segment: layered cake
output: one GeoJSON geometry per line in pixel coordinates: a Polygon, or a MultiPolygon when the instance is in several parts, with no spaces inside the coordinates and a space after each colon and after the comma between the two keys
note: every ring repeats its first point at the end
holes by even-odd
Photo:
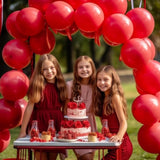
{"type": "Polygon", "coordinates": [[[90,124],[88,120],[79,121],[67,120],[63,120],[61,124],[61,129],[59,133],[59,137],[58,138],[70,139],[74,139],[78,137],[88,136],[88,135],[91,131],[91,129],[90,124]]]}
{"type": "Polygon", "coordinates": [[[70,102],[67,104],[67,116],[71,118],[82,118],[86,117],[86,108],[85,103],[81,102],[82,103],[70,102]]]}

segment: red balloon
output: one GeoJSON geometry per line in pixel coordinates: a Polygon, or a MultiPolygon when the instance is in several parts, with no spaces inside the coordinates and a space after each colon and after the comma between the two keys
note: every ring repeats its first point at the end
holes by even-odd
{"type": "Polygon", "coordinates": [[[151,56],[152,54],[150,49],[146,42],[142,39],[136,38],[134,38],[129,40],[122,46],[121,51],[121,57],[124,63],[128,66],[132,68],[138,68],[136,69],[140,68],[147,63],[148,63],[148,62],[151,58],[151,56]]]}
{"type": "MultiPolygon", "coordinates": [[[[110,45],[111,46],[117,46],[121,44],[122,43],[119,43],[111,42],[107,37],[103,36],[103,38],[106,44],[110,45]]],[[[121,58],[120,57],[120,59],[121,59],[121,58]]]]}
{"type": "Polygon", "coordinates": [[[80,31],[81,34],[85,37],[89,39],[94,39],[96,44],[100,46],[100,39],[99,38],[101,34],[101,29],[100,29],[96,32],[88,32],[80,31]]]}
{"type": "Polygon", "coordinates": [[[17,70],[24,68],[30,63],[32,56],[32,52],[27,43],[18,39],[13,39],[6,43],[2,51],[2,56],[5,63],[10,67],[14,69],[19,69],[17,70]]]}
{"type": "Polygon", "coordinates": [[[105,15],[105,17],[107,17],[111,15],[112,14],[116,13],[120,13],[125,14],[127,10],[127,6],[128,4],[127,0],[91,0],[94,2],[99,5],[102,9],[105,15]]]}
{"type": "Polygon", "coordinates": [[[44,13],[49,5],[54,1],[56,0],[28,0],[28,3],[29,7],[33,7],[38,9],[44,13]]]}
{"type": "Polygon", "coordinates": [[[68,3],[75,9],[77,9],[81,4],[89,2],[91,0],[63,0],[68,3]]]}
{"type": "Polygon", "coordinates": [[[160,100],[160,91],[156,93],[156,95],[160,100]]]}
{"type": "Polygon", "coordinates": [[[156,160],[160,160],[160,154],[159,154],[156,159],[156,160]]]}
{"type": "Polygon", "coordinates": [[[151,50],[151,59],[154,59],[156,52],[155,46],[154,45],[152,41],[148,38],[144,38],[143,40],[145,41],[151,50]]]}
{"type": "Polygon", "coordinates": [[[9,71],[2,75],[1,79],[0,80],[0,91],[4,98],[7,100],[15,101],[15,100],[23,98],[26,94],[28,90],[29,84],[29,80],[27,76],[22,72],[20,71],[13,70],[9,71]]]}
{"type": "Polygon", "coordinates": [[[15,123],[15,127],[13,128],[20,126],[22,123],[23,118],[24,114],[26,108],[28,103],[27,102],[25,99],[17,99],[19,100],[15,101],[14,107],[17,108],[18,112],[20,109],[19,116],[19,120],[15,123]]]}
{"type": "Polygon", "coordinates": [[[54,30],[64,30],[68,28],[73,24],[74,20],[74,11],[72,7],[68,3],[61,1],[56,1],[49,5],[49,6],[46,10],[46,19],[49,26],[54,30]]]}
{"type": "Polygon", "coordinates": [[[2,130],[4,131],[0,131],[0,153],[4,151],[8,146],[10,144],[11,136],[9,130],[2,130]]]}
{"type": "Polygon", "coordinates": [[[138,121],[143,124],[149,125],[154,123],[160,120],[160,104],[156,96],[149,94],[139,95],[133,102],[132,105],[132,111],[134,118],[138,121]]]}
{"type": "Polygon", "coordinates": [[[40,33],[34,36],[31,36],[30,39],[30,43],[29,43],[33,52],[37,54],[41,54],[40,55],[47,53],[50,53],[54,48],[56,43],[54,35],[47,27],[46,29],[45,29],[40,33]]]}
{"type": "Polygon", "coordinates": [[[140,89],[138,85],[136,85],[136,88],[139,94],[143,95],[144,94],[148,94],[146,93],[141,89],[141,87],[140,89]]]}
{"type": "Polygon", "coordinates": [[[131,21],[126,15],[117,13],[118,14],[113,14],[107,18],[105,20],[103,24],[103,28],[102,31],[103,37],[104,37],[110,41],[114,43],[119,43],[117,44],[125,43],[126,41],[130,39],[133,33],[133,25],[131,21]]]}
{"type": "Polygon", "coordinates": [[[64,30],[60,30],[58,31],[61,35],[68,36],[68,37],[71,41],[72,39],[71,35],[74,35],[77,31],[78,33],[78,28],[74,22],[68,29],[64,30]]]}
{"type": "Polygon", "coordinates": [[[160,91],[156,93],[156,96],[158,99],[160,103],[160,91]]]}
{"type": "Polygon", "coordinates": [[[18,100],[14,102],[15,101],[8,101],[4,99],[0,99],[0,131],[7,129],[15,128],[16,127],[21,123],[23,114],[25,114],[22,112],[24,112],[22,107],[23,107],[22,103],[26,105],[23,100],[18,100]]]}
{"type": "Polygon", "coordinates": [[[143,8],[135,8],[131,10],[125,15],[128,16],[130,18],[133,24],[134,28],[133,34],[132,38],[143,38],[147,37],[153,32],[154,26],[154,19],[150,12],[147,10],[143,8]]]}
{"type": "Polygon", "coordinates": [[[144,150],[147,152],[152,153],[160,153],[160,140],[159,136],[160,130],[160,123],[158,122],[156,123],[155,123],[152,125],[143,125],[140,129],[138,133],[138,141],[140,145],[143,149],[144,150]]]}
{"type": "Polygon", "coordinates": [[[9,34],[13,37],[24,41],[27,40],[28,36],[27,36],[20,32],[19,31],[16,26],[16,20],[17,16],[20,11],[16,11],[12,12],[7,18],[6,23],[6,28],[9,34]]]}
{"type": "Polygon", "coordinates": [[[94,32],[98,31],[98,30],[101,26],[104,20],[104,14],[102,10],[97,4],[88,2],[89,3],[84,3],[78,7],[76,11],[75,12],[75,22],[79,29],[85,32],[94,32]]]}
{"type": "Polygon", "coordinates": [[[45,24],[45,20],[43,15],[41,11],[35,8],[31,7],[27,7],[23,9],[18,13],[16,20],[16,26],[19,31],[24,34],[28,36],[32,36],[37,34],[41,32],[44,27],[45,24]]]}
{"type": "Polygon", "coordinates": [[[136,70],[134,70],[134,75],[136,83],[140,89],[141,89],[146,93],[152,94],[156,94],[160,89],[160,63],[154,60],[150,60],[147,64],[140,69],[136,70]]]}
{"type": "Polygon", "coordinates": [[[71,0],[63,0],[68,3],[75,9],[77,9],[81,4],[86,3],[92,1],[90,0],[77,0],[79,1],[71,0]]]}
{"type": "Polygon", "coordinates": [[[90,39],[94,39],[95,37],[95,32],[88,32],[80,31],[81,34],[85,37],[90,39]]]}

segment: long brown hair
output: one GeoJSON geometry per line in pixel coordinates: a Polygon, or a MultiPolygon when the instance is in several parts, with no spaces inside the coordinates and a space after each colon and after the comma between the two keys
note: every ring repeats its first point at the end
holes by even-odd
{"type": "Polygon", "coordinates": [[[123,109],[124,113],[127,119],[127,106],[126,101],[124,97],[124,93],[122,88],[119,76],[115,69],[112,66],[108,65],[107,66],[103,66],[98,69],[97,71],[96,78],[96,82],[94,87],[93,100],[94,111],[97,116],[108,115],[112,113],[114,113],[114,109],[113,105],[112,100],[113,95],[118,94],[120,97],[122,101],[123,109]],[[96,86],[97,82],[97,77],[100,72],[102,72],[102,71],[108,75],[112,78],[112,85],[110,91],[109,96],[105,97],[105,96],[104,92],[101,92],[99,88],[96,86]]]}
{"type": "Polygon", "coordinates": [[[42,73],[42,65],[45,60],[47,60],[51,61],[54,65],[56,69],[57,72],[55,84],[58,90],[61,103],[64,104],[67,96],[66,91],[66,84],[62,73],[61,70],[60,66],[56,58],[51,54],[43,54],[45,55],[41,55],[38,61],[31,78],[30,83],[29,89],[27,94],[29,99],[30,100],[35,103],[39,102],[42,96],[44,87],[45,87],[46,81],[42,73]]]}
{"type": "Polygon", "coordinates": [[[82,56],[78,57],[76,61],[75,61],[73,74],[74,74],[73,84],[72,89],[72,98],[75,97],[81,96],[81,83],[82,79],[83,78],[79,77],[78,72],[78,63],[83,60],[87,61],[91,64],[92,70],[92,75],[90,77],[88,84],[92,86],[93,86],[95,79],[96,71],[95,66],[93,61],[90,57],[86,56],[82,56]]]}

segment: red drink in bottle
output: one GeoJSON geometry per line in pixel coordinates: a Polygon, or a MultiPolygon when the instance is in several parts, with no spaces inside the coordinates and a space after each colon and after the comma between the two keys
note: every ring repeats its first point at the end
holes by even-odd
{"type": "Polygon", "coordinates": [[[51,136],[54,137],[55,137],[56,132],[55,129],[54,124],[54,120],[49,120],[48,124],[49,122],[48,126],[48,130],[46,130],[51,132],[51,136]]]}

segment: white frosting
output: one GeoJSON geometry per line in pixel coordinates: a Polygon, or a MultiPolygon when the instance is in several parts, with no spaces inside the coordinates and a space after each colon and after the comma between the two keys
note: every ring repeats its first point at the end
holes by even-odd
{"type": "Polygon", "coordinates": [[[78,136],[87,136],[89,132],[90,134],[91,130],[91,127],[86,128],[88,127],[76,128],[67,128],[61,127],[61,135],[64,136],[65,136],[65,134],[70,132],[75,133],[77,133],[78,136]]]}
{"type": "Polygon", "coordinates": [[[68,117],[72,117],[81,118],[86,117],[86,109],[77,109],[79,108],[73,109],[67,108],[67,115],[68,117]]]}

